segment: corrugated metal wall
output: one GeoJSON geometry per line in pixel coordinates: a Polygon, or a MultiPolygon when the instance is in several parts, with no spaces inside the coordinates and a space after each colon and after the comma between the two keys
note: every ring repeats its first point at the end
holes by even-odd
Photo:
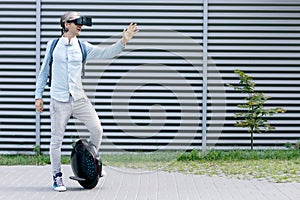
{"type": "MultiPolygon", "coordinates": [[[[276,115],[270,118],[270,123],[276,127],[276,131],[265,133],[255,135],[255,145],[267,147],[281,147],[287,142],[295,143],[299,138],[299,103],[300,97],[299,93],[300,87],[300,19],[299,15],[300,7],[300,1],[294,0],[281,1],[277,0],[232,0],[228,1],[216,0],[209,0],[208,56],[213,59],[213,64],[217,66],[218,71],[224,82],[237,83],[238,79],[233,74],[233,69],[240,69],[252,76],[257,84],[255,89],[272,97],[267,103],[265,107],[281,107],[287,109],[286,113],[276,115]]],[[[242,96],[230,88],[226,88],[226,118],[217,146],[232,148],[232,146],[245,147],[249,146],[249,135],[246,130],[242,128],[234,127],[235,119],[232,117],[234,113],[239,111],[235,105],[242,102],[242,96]]],[[[212,126],[213,133],[217,134],[221,131],[216,125],[217,123],[212,122],[208,125],[212,126]]],[[[213,109],[209,108],[209,112],[223,115],[223,110],[213,109]]],[[[215,85],[215,74],[209,75],[210,85],[215,85]]],[[[212,94],[217,98],[222,95],[222,91],[212,91],[212,94]]]]}
{"type": "MultiPolygon", "coordinates": [[[[36,116],[34,108],[34,95],[36,68],[43,59],[47,40],[60,36],[59,17],[66,11],[74,10],[93,17],[93,27],[84,29],[80,38],[96,45],[108,45],[121,38],[121,30],[131,22],[139,23],[140,32],[127,46],[125,51],[115,59],[88,63],[84,83],[85,89],[95,106],[104,127],[104,136],[102,146],[102,151],[186,149],[202,148],[202,131],[207,134],[207,145],[219,148],[249,147],[249,136],[245,129],[234,127],[233,113],[238,111],[235,104],[242,102],[242,96],[223,85],[227,83],[234,83],[238,81],[232,70],[239,68],[255,78],[258,89],[273,97],[267,105],[271,107],[278,106],[287,109],[287,113],[272,117],[270,121],[276,125],[277,131],[254,136],[257,146],[270,147],[282,146],[286,142],[296,142],[300,137],[298,121],[299,110],[298,105],[300,42],[299,20],[300,2],[296,1],[259,0],[206,0],[202,1],[192,0],[183,1],[175,0],[166,1],[158,0],[132,0],[116,1],[94,0],[84,1],[64,0],[18,1],[9,0],[0,2],[1,47],[0,64],[0,104],[1,108],[0,125],[0,153],[30,153],[36,143],[36,116]],[[206,80],[201,77],[207,71],[202,66],[208,65],[207,85],[208,97],[202,102],[202,94],[205,94],[206,80]],[[202,109],[206,107],[207,99],[207,118],[202,118],[202,109]],[[203,46],[207,48],[207,58],[202,56],[203,46]]],[[[49,88],[44,95],[46,106],[45,111],[41,116],[37,129],[41,134],[37,144],[41,145],[42,152],[48,153],[50,136],[49,101],[49,88]]],[[[70,152],[72,142],[79,136],[86,137],[87,133],[84,126],[72,119],[67,128],[63,148],[65,155],[70,152]]]]}
{"type": "Polygon", "coordinates": [[[4,0],[0,2],[0,89],[0,153],[9,153],[13,154],[19,152],[31,152],[35,143],[35,110],[32,103],[34,102],[34,88],[36,69],[36,2],[32,0],[18,1],[8,1],[4,0]]]}
{"type": "MultiPolygon", "coordinates": [[[[140,32],[127,46],[125,51],[115,59],[88,63],[84,82],[86,91],[94,103],[104,128],[104,133],[102,151],[136,150],[177,149],[191,148],[195,145],[201,146],[201,138],[200,114],[201,106],[201,81],[202,51],[201,47],[202,33],[202,5],[195,1],[188,1],[183,3],[179,1],[142,1],[91,1],[87,2],[61,1],[42,1],[42,24],[41,35],[42,49],[45,49],[46,42],[50,39],[59,35],[58,18],[67,10],[76,10],[82,13],[93,17],[93,27],[84,29],[80,38],[87,40],[96,45],[108,45],[121,38],[121,32],[131,21],[139,24],[140,32]]],[[[66,130],[65,145],[66,150],[71,147],[70,143],[79,135],[86,135],[85,127],[74,120],[66,130]]],[[[43,150],[47,150],[49,145],[50,133],[49,113],[47,109],[42,118],[41,126],[42,132],[41,142],[43,150]]]]}

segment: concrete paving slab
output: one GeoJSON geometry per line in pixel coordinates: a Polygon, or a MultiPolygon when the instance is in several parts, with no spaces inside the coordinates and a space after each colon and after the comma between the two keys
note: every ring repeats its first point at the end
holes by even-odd
{"type": "Polygon", "coordinates": [[[300,199],[300,183],[276,183],[264,182],[256,180],[239,180],[226,178],[202,176],[198,175],[175,173],[170,173],[159,171],[143,171],[139,170],[115,168],[106,166],[105,169],[108,175],[100,180],[96,188],[89,190],[84,189],[75,181],[69,179],[68,177],[73,175],[70,165],[62,165],[64,182],[68,190],[65,192],[56,192],[52,190],[51,170],[49,165],[46,166],[0,166],[0,199],[7,200],[77,200],[144,200],[236,200],[296,200],[300,199]]]}

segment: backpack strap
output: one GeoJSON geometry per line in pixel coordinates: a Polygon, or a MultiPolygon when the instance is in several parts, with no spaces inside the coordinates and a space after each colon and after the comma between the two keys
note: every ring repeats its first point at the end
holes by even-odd
{"type": "Polygon", "coordinates": [[[53,57],[53,53],[54,49],[58,42],[59,38],[57,38],[53,40],[51,45],[50,48],[49,55],[50,53],[50,58],[49,67],[50,65],[49,75],[48,86],[51,87],[52,73],[52,69],[53,57]]]}
{"type": "Polygon", "coordinates": [[[82,78],[85,78],[85,68],[87,55],[87,51],[86,44],[82,41],[78,40],[79,45],[82,53],[82,78]]]}

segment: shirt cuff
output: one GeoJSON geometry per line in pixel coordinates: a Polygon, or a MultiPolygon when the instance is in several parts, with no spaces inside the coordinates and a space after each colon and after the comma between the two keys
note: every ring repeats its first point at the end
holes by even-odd
{"type": "Polygon", "coordinates": [[[35,99],[42,99],[42,95],[40,94],[35,94],[35,99]]]}
{"type": "Polygon", "coordinates": [[[123,45],[121,41],[123,40],[121,39],[116,43],[122,46],[124,49],[126,45],[127,44],[123,45]]]}

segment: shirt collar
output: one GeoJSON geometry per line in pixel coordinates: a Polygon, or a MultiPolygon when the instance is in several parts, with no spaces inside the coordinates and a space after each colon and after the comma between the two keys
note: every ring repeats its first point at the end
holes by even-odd
{"type": "Polygon", "coordinates": [[[75,37],[71,38],[70,42],[67,37],[62,37],[63,44],[67,46],[71,46],[75,44],[77,40],[77,37],[75,37]]]}

